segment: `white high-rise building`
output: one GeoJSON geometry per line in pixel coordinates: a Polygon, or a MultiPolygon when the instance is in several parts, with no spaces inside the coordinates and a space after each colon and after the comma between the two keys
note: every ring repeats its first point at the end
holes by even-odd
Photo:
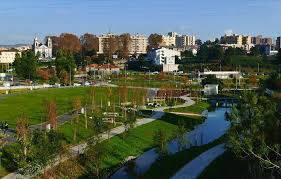
{"type": "Polygon", "coordinates": [[[161,65],[163,67],[163,71],[165,72],[169,72],[178,71],[178,65],[176,64],[176,60],[177,56],[179,59],[181,56],[181,52],[169,49],[162,47],[163,48],[156,49],[152,49],[148,54],[148,59],[150,59],[153,63],[157,65],[161,65]]]}

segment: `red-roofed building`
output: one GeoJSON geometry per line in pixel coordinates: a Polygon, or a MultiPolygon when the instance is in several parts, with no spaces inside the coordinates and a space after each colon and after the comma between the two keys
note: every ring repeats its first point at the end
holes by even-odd
{"type": "Polygon", "coordinates": [[[118,66],[111,64],[91,64],[86,67],[86,71],[89,72],[97,74],[118,74],[120,72],[120,68],[118,66]]]}

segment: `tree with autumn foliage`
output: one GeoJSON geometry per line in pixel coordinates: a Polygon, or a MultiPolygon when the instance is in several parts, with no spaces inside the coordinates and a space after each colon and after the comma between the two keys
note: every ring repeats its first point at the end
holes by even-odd
{"type": "Polygon", "coordinates": [[[110,37],[104,39],[103,44],[103,48],[104,54],[107,59],[106,59],[108,64],[109,63],[113,56],[116,52],[118,49],[118,37],[116,36],[110,35],[112,36],[108,36],[110,37]]]}
{"type": "Polygon", "coordinates": [[[73,128],[74,126],[73,135],[73,141],[75,142],[77,139],[77,132],[79,124],[79,111],[80,111],[82,106],[80,97],[75,97],[73,100],[72,104],[73,110],[75,114],[74,118],[71,120],[73,120],[72,123],[74,125],[73,128]]]}
{"type": "Polygon", "coordinates": [[[59,49],[61,49],[68,52],[72,53],[72,54],[80,52],[81,48],[81,44],[79,39],[76,35],[68,33],[62,33],[59,38],[59,49]]]}
{"type": "Polygon", "coordinates": [[[54,100],[49,100],[51,101],[47,101],[46,104],[46,117],[48,122],[51,126],[52,129],[56,130],[57,128],[58,123],[57,114],[57,108],[56,101],[54,100]]]}
{"type": "Polygon", "coordinates": [[[16,126],[16,129],[17,139],[21,145],[23,152],[24,156],[27,156],[27,152],[29,141],[29,134],[28,123],[28,119],[26,117],[22,115],[22,116],[18,118],[16,126]]]}
{"type": "Polygon", "coordinates": [[[56,56],[58,52],[60,47],[59,48],[60,42],[60,37],[56,36],[48,36],[51,38],[52,42],[52,52],[53,54],[51,55],[56,56]]]}
{"type": "Polygon", "coordinates": [[[130,54],[130,50],[131,40],[132,40],[130,34],[128,33],[124,33],[125,34],[121,34],[119,37],[119,50],[117,51],[121,52],[119,54],[120,58],[128,59],[130,54]]]}
{"type": "Polygon", "coordinates": [[[86,33],[80,37],[80,42],[82,47],[82,51],[83,57],[87,57],[86,56],[90,57],[94,55],[98,52],[99,48],[99,41],[98,37],[92,34],[86,33]]]}
{"type": "Polygon", "coordinates": [[[151,34],[148,39],[149,43],[148,51],[149,50],[155,48],[159,48],[161,44],[163,41],[162,35],[155,33],[153,34],[151,34]]]}

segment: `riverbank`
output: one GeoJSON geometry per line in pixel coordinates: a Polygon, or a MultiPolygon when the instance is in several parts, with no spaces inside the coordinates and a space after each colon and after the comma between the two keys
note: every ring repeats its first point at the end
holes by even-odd
{"type": "MultiPolygon", "coordinates": [[[[166,114],[162,118],[154,121],[150,123],[137,127],[131,130],[128,135],[124,138],[122,135],[118,135],[111,138],[103,142],[105,149],[106,153],[108,154],[106,158],[102,163],[102,167],[104,171],[106,170],[113,171],[120,167],[125,160],[129,157],[136,157],[155,146],[153,138],[154,138],[154,133],[160,129],[165,130],[168,139],[173,139],[175,136],[175,132],[179,121],[183,121],[187,129],[192,130],[194,126],[195,126],[203,122],[203,119],[200,117],[193,117],[177,116],[173,114],[166,114]]],[[[68,176],[68,171],[61,171],[59,166],[49,171],[49,173],[55,173],[59,175],[57,177],[68,176]]],[[[81,176],[88,177],[88,172],[86,170],[81,176]]],[[[85,168],[81,164],[77,164],[77,168],[85,168]]]]}

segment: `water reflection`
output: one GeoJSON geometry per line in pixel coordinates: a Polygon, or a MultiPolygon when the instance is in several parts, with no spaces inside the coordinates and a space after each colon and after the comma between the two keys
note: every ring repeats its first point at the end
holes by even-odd
{"type": "MultiPolygon", "coordinates": [[[[186,137],[189,142],[189,147],[194,146],[200,146],[211,142],[215,140],[224,135],[227,129],[229,128],[230,124],[225,118],[225,113],[230,112],[230,108],[218,108],[213,111],[209,111],[206,118],[205,122],[198,126],[192,131],[186,134],[186,137]]],[[[158,155],[154,148],[140,155],[135,161],[135,171],[137,174],[141,174],[147,171],[150,167],[157,159],[158,155]]],[[[136,178],[130,175],[125,171],[126,167],[123,167],[111,176],[112,179],[125,179],[136,178]]],[[[172,140],[168,145],[168,150],[170,154],[173,154],[179,152],[178,144],[176,140],[172,140]]]]}

